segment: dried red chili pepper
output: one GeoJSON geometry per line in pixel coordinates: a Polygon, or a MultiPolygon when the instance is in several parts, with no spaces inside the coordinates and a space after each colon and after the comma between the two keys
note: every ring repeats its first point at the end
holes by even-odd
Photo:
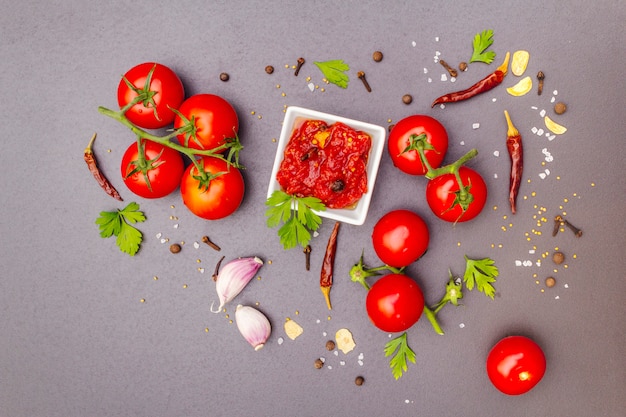
{"type": "Polygon", "coordinates": [[[507,149],[510,157],[511,165],[510,177],[509,198],[512,214],[516,214],[516,201],[521,182],[521,179],[523,171],[523,154],[522,137],[511,121],[508,111],[504,110],[504,112],[508,127],[507,134],[507,149]]]}
{"type": "Polygon", "coordinates": [[[492,89],[502,83],[508,69],[508,64],[510,53],[507,52],[503,63],[492,73],[467,89],[447,94],[438,98],[432,103],[431,108],[439,104],[462,101],[468,99],[492,89]]]}
{"type": "Polygon", "coordinates": [[[92,147],[97,135],[94,133],[88,145],[85,149],[84,154],[84,159],[90,171],[100,186],[107,194],[116,199],[120,201],[124,201],[123,200],[118,192],[99,169],[92,147]]]}
{"type": "Polygon", "coordinates": [[[323,262],[321,271],[320,284],[320,288],[325,298],[329,310],[333,309],[332,308],[330,300],[330,292],[333,281],[333,273],[334,261],[336,253],[337,243],[337,238],[340,222],[336,222],[335,224],[328,242],[323,262]]]}

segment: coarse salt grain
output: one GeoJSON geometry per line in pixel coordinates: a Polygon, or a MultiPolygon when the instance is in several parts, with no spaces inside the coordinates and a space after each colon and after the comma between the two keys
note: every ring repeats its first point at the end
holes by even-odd
{"type": "Polygon", "coordinates": [[[362,360],[358,360],[357,363],[360,365],[358,366],[363,366],[364,362],[362,360]]]}
{"type": "Polygon", "coordinates": [[[159,233],[156,234],[156,238],[159,239],[160,239],[162,235],[163,234],[159,232],[159,233]]]}
{"type": "Polygon", "coordinates": [[[531,130],[532,133],[535,134],[536,134],[538,129],[536,128],[538,127],[532,127],[531,130]]]}
{"type": "Polygon", "coordinates": [[[432,83],[432,78],[429,77],[427,80],[428,83],[432,83]]]}
{"type": "Polygon", "coordinates": [[[515,261],[515,266],[522,266],[522,261],[518,260],[515,261]]]}
{"type": "Polygon", "coordinates": [[[531,106],[531,109],[536,110],[539,108],[535,106],[531,106]]]}
{"type": "Polygon", "coordinates": [[[346,365],[345,364],[345,360],[344,362],[343,360],[338,363],[342,366],[346,365]]]}
{"type": "Polygon", "coordinates": [[[493,152],[493,154],[495,157],[499,157],[499,150],[498,152],[497,150],[493,152]]]}
{"type": "Polygon", "coordinates": [[[538,175],[542,180],[546,178],[546,174],[542,172],[543,173],[539,173],[538,175]]]}
{"type": "Polygon", "coordinates": [[[424,75],[425,74],[429,73],[428,72],[428,69],[427,68],[423,68],[424,75]]]}
{"type": "Polygon", "coordinates": [[[441,74],[441,78],[440,78],[442,82],[443,82],[447,81],[447,75],[445,74],[441,74]]]}
{"type": "Polygon", "coordinates": [[[161,238],[160,241],[162,244],[167,242],[168,240],[169,239],[161,238]]]}
{"type": "Polygon", "coordinates": [[[541,117],[545,117],[546,114],[546,110],[544,109],[542,109],[539,114],[540,114],[541,117]]]}
{"type": "Polygon", "coordinates": [[[547,174],[545,175],[550,175],[550,170],[549,169],[545,169],[545,171],[543,171],[547,174]]]}
{"type": "Polygon", "coordinates": [[[193,246],[195,249],[199,249],[200,246],[198,242],[195,242],[194,241],[193,246]]]}
{"type": "Polygon", "coordinates": [[[412,46],[415,47],[416,47],[417,43],[414,41],[412,41],[412,46]]]}
{"type": "Polygon", "coordinates": [[[553,103],[555,102],[556,98],[554,97],[552,97],[550,102],[553,103]]]}
{"type": "Polygon", "coordinates": [[[279,337],[277,340],[277,342],[280,346],[281,345],[285,342],[284,341],[283,337],[279,337]]]}
{"type": "Polygon", "coordinates": [[[497,100],[498,99],[494,97],[493,99],[492,97],[492,102],[496,102],[497,100]]]}
{"type": "Polygon", "coordinates": [[[554,90],[553,93],[554,96],[558,95],[558,90],[554,90]]]}
{"type": "Polygon", "coordinates": [[[558,296],[559,295],[555,296],[555,300],[559,300],[561,298],[558,296]]]}
{"type": "Polygon", "coordinates": [[[498,178],[498,174],[496,173],[494,173],[494,178],[497,179],[498,178]]]}
{"type": "Polygon", "coordinates": [[[480,123],[473,123],[472,126],[473,129],[478,129],[480,127],[480,123]]]}
{"type": "Polygon", "coordinates": [[[464,328],[465,326],[465,324],[464,323],[460,323],[459,326],[460,328],[464,328]]]}
{"type": "Polygon", "coordinates": [[[328,365],[327,368],[330,370],[332,370],[332,365],[328,365]]]}
{"type": "Polygon", "coordinates": [[[314,83],[308,83],[307,85],[310,91],[313,92],[315,90],[315,86],[314,83]]]}
{"type": "Polygon", "coordinates": [[[450,82],[454,83],[456,81],[456,77],[451,77],[450,80],[450,82]]]}
{"type": "Polygon", "coordinates": [[[336,350],[333,352],[335,356],[338,356],[339,352],[336,350]]]}
{"type": "Polygon", "coordinates": [[[462,147],[463,145],[464,147],[465,143],[464,141],[460,141],[459,143],[462,147]]]}
{"type": "Polygon", "coordinates": [[[548,136],[548,140],[551,141],[554,139],[555,139],[556,136],[554,135],[550,135],[552,136],[548,136]]]}
{"type": "Polygon", "coordinates": [[[538,128],[537,134],[538,136],[542,136],[544,133],[544,131],[541,127],[539,130],[538,128]]]}

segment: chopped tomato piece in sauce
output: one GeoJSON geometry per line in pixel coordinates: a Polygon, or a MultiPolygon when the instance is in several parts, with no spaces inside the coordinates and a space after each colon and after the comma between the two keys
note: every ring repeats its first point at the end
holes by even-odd
{"type": "Polygon", "coordinates": [[[371,137],[367,133],[355,130],[339,121],[331,125],[321,120],[305,120],[301,125],[295,128],[284,152],[284,157],[277,174],[277,180],[285,193],[300,197],[311,196],[319,198],[327,208],[353,208],[368,188],[366,167],[371,146],[371,137]]]}

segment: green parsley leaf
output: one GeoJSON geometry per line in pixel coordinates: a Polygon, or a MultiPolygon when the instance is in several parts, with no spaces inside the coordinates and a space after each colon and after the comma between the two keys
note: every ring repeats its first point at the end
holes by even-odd
{"type": "Polygon", "coordinates": [[[349,78],[347,74],[344,74],[351,68],[342,60],[328,60],[330,61],[318,62],[314,62],[316,66],[320,69],[324,76],[329,82],[334,84],[344,89],[348,87],[349,78]]]}
{"type": "Polygon", "coordinates": [[[489,258],[479,259],[471,259],[465,256],[466,264],[466,268],[463,279],[469,291],[475,287],[481,292],[493,299],[495,294],[495,289],[491,284],[495,282],[499,272],[493,260],[489,258]]]}
{"type": "Polygon", "coordinates": [[[470,62],[483,62],[489,65],[495,58],[496,54],[492,51],[485,51],[493,44],[493,30],[489,29],[475,35],[473,42],[473,53],[470,62]]]}
{"type": "Polygon", "coordinates": [[[138,252],[143,236],[141,232],[130,224],[146,221],[146,218],[143,212],[139,211],[139,204],[132,202],[125,207],[124,209],[110,212],[102,211],[95,222],[99,227],[101,237],[106,238],[116,236],[116,243],[122,252],[126,253],[133,257],[138,252]]]}
{"type": "Polygon", "coordinates": [[[394,378],[397,380],[408,370],[408,362],[415,363],[416,359],[415,353],[409,346],[407,342],[407,334],[406,332],[401,335],[389,341],[385,346],[384,351],[386,357],[392,356],[390,364],[394,378]]]}
{"type": "Polygon", "coordinates": [[[321,218],[312,210],[321,211],[325,210],[325,206],[318,198],[312,197],[298,197],[290,195],[280,190],[276,190],[266,201],[266,206],[267,226],[273,228],[283,223],[278,232],[281,243],[285,249],[290,249],[298,245],[306,248],[311,238],[311,231],[317,230],[322,222],[321,218]]]}

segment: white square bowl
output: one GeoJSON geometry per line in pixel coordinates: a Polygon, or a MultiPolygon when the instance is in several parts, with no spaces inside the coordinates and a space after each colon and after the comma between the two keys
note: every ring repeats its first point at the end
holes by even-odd
{"type": "Polygon", "coordinates": [[[361,225],[365,222],[369,208],[383,151],[385,146],[386,129],[380,126],[346,118],[299,107],[291,106],[287,108],[279,140],[273,167],[267,196],[270,197],[274,191],[282,189],[276,178],[277,173],[284,156],[284,151],[291,137],[295,125],[300,119],[309,120],[321,120],[329,124],[340,122],[345,124],[356,130],[365,132],[371,136],[372,142],[366,170],[367,174],[368,190],[359,200],[355,207],[350,209],[328,209],[314,212],[321,217],[356,225],[361,225]]]}

